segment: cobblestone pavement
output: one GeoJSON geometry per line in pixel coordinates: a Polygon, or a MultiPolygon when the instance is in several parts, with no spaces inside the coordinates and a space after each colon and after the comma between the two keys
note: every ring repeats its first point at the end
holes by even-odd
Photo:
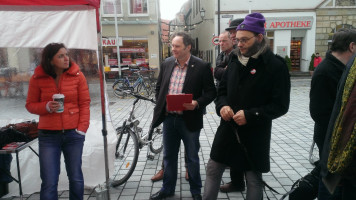
{"type": "MultiPolygon", "coordinates": [[[[273,121],[271,148],[271,171],[263,175],[263,178],[266,182],[280,193],[283,194],[289,191],[293,182],[305,175],[314,168],[309,162],[309,150],[312,143],[313,127],[313,121],[310,117],[309,110],[309,100],[310,78],[292,78],[291,101],[289,112],[285,115],[273,121]]],[[[129,180],[124,184],[115,188],[110,188],[110,200],[149,199],[150,195],[158,191],[162,185],[162,181],[151,183],[150,178],[161,169],[162,153],[156,155],[154,160],[150,161],[146,159],[147,148],[142,148],[139,157],[139,161],[133,174],[129,180]]],[[[204,117],[204,127],[201,131],[200,139],[201,149],[199,153],[201,166],[200,169],[204,186],[206,174],[206,168],[215,132],[219,124],[219,118],[215,113],[214,104],[210,104],[207,108],[207,113],[204,117]]],[[[110,112],[114,126],[120,126],[123,119],[125,119],[131,107],[133,99],[123,99],[117,100],[111,95],[112,91],[108,91],[110,112]]],[[[192,199],[189,189],[189,183],[185,180],[184,153],[182,150],[179,154],[178,178],[175,195],[168,199],[192,199]]],[[[152,105],[148,103],[142,103],[139,107],[137,116],[141,119],[140,126],[144,126],[144,131],[148,130],[149,124],[152,117],[152,105]]],[[[217,199],[246,199],[246,192],[220,193],[217,199]]],[[[272,199],[279,199],[282,195],[275,194],[267,189],[263,199],[267,199],[266,194],[272,199]]],[[[86,190],[84,199],[96,199],[95,192],[92,190],[86,190]]],[[[39,193],[35,193],[30,195],[25,195],[25,200],[32,200],[39,199],[39,193]]],[[[230,181],[229,168],[224,172],[223,179],[223,184],[230,181]]],[[[69,195],[68,191],[60,191],[59,194],[60,199],[68,199],[69,195]]],[[[19,197],[6,198],[12,200],[19,199],[19,197]]],[[[100,103],[93,101],[98,104],[98,111],[100,111],[100,103]]]]}

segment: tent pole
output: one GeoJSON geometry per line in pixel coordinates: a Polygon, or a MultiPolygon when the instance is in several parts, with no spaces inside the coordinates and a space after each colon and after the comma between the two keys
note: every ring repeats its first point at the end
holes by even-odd
{"type": "Polygon", "coordinates": [[[107,191],[106,189],[108,200],[110,200],[109,189],[110,188],[109,181],[109,177],[108,158],[107,137],[106,118],[106,107],[105,88],[106,88],[104,84],[105,79],[104,77],[102,48],[101,35],[102,37],[101,33],[102,32],[98,33],[99,47],[99,63],[98,61],[99,66],[100,84],[101,104],[102,116],[102,127],[103,125],[102,131],[104,146],[104,153],[105,165],[106,185],[107,191]]]}
{"type": "Polygon", "coordinates": [[[106,117],[106,98],[105,93],[106,89],[106,85],[104,85],[105,81],[104,67],[103,60],[102,39],[102,35],[101,31],[102,31],[101,17],[101,12],[99,12],[100,17],[99,15],[100,30],[97,35],[98,35],[98,40],[99,48],[98,55],[99,59],[98,63],[100,79],[100,88],[101,100],[102,120],[102,127],[103,125],[102,131],[104,146],[104,153],[105,165],[106,185],[106,195],[108,197],[102,200],[110,200],[110,195],[109,190],[110,186],[109,181],[109,177],[108,156],[107,138],[106,117]]]}

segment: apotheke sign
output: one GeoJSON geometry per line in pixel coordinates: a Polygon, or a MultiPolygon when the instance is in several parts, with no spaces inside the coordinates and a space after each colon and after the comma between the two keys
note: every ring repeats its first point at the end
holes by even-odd
{"type": "Polygon", "coordinates": [[[280,17],[268,18],[266,17],[265,29],[269,30],[292,29],[311,29],[314,21],[312,16],[307,16],[303,17],[280,17]]]}

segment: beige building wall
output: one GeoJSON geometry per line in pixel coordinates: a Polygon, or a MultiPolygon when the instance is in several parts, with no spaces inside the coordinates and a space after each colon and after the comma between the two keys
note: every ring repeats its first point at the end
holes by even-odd
{"type": "Polygon", "coordinates": [[[316,49],[315,51],[320,53],[321,56],[324,57],[328,49],[328,43],[329,43],[333,33],[339,28],[344,27],[349,28],[350,24],[356,29],[356,8],[322,8],[316,10],[316,40],[315,45],[316,49]]]}

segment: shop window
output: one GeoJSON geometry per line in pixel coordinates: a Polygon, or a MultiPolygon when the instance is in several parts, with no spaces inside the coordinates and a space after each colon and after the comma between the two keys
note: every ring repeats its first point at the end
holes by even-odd
{"type": "Polygon", "coordinates": [[[266,31],[266,35],[269,40],[269,46],[271,50],[272,51],[273,51],[274,43],[274,31],[266,31]]]}
{"type": "Polygon", "coordinates": [[[356,6],[355,0],[336,0],[336,6],[356,6]]]}
{"type": "Polygon", "coordinates": [[[104,0],[103,2],[102,11],[103,9],[103,14],[106,15],[115,15],[115,12],[114,5],[116,5],[116,11],[118,15],[122,15],[122,11],[121,0],[104,0]]]}
{"type": "MultiPolygon", "coordinates": [[[[120,63],[122,66],[125,65],[133,66],[146,67],[148,68],[149,64],[148,44],[148,40],[145,38],[125,38],[124,36],[123,40],[123,44],[120,48],[120,63]]],[[[103,49],[103,53],[108,59],[104,65],[108,65],[113,66],[118,65],[117,58],[117,47],[115,46],[104,46],[103,49]]]]}
{"type": "Polygon", "coordinates": [[[290,58],[292,63],[291,62],[292,68],[292,70],[297,70],[297,72],[300,68],[301,52],[301,45],[302,41],[301,38],[293,38],[291,42],[290,58]]]}
{"type": "Polygon", "coordinates": [[[335,33],[340,29],[344,28],[349,29],[355,29],[352,25],[346,24],[340,24],[342,25],[338,25],[333,29],[332,30],[328,35],[328,49],[329,51],[332,41],[332,40],[334,33],[335,33]]]}
{"type": "Polygon", "coordinates": [[[148,5],[147,0],[130,0],[130,14],[148,14],[147,7],[148,9],[148,5]]]}

